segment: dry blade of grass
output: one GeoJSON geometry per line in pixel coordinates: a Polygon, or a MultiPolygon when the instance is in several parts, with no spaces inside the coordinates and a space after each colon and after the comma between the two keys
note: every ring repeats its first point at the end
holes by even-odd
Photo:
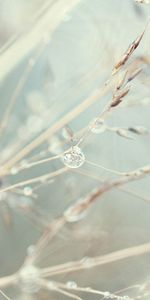
{"type": "Polygon", "coordinates": [[[22,181],[17,183],[4,188],[0,190],[0,194],[1,193],[13,190],[19,187],[25,186],[29,184],[30,184],[45,182],[50,179],[53,178],[54,178],[59,175],[60,175],[68,170],[68,168],[66,167],[59,169],[56,171],[51,172],[40,176],[25,180],[26,181],[22,181]]]}
{"type": "MultiPolygon", "coordinates": [[[[76,272],[87,269],[92,268],[111,263],[117,262],[117,261],[129,258],[146,254],[150,252],[150,243],[145,243],[147,244],[144,244],[128,248],[117,251],[100,256],[95,257],[91,257],[84,259],[84,258],[78,261],[72,261],[62,264],[51,267],[40,269],[40,278],[46,278],[51,277],[62,274],[67,274],[71,272],[76,272]]],[[[5,287],[16,284],[18,283],[18,279],[19,273],[14,274],[14,275],[2,278],[0,278],[0,287],[5,287]]],[[[54,288],[55,290],[55,286],[54,284],[54,288]]],[[[50,284],[49,287],[50,289],[50,284]]],[[[80,291],[80,286],[79,289],[80,291]]]]}
{"type": "Polygon", "coordinates": [[[122,101],[125,96],[129,93],[130,88],[129,87],[127,88],[118,95],[114,95],[113,98],[111,105],[111,108],[118,106],[122,101]]]}
{"type": "Polygon", "coordinates": [[[128,48],[123,56],[115,66],[113,70],[112,75],[116,74],[117,71],[120,70],[121,67],[126,64],[126,63],[134,51],[136,50],[140,43],[144,35],[146,30],[149,23],[149,21],[145,28],[143,32],[138,36],[140,37],[136,37],[138,38],[134,40],[128,48]]]}
{"type": "MultiPolygon", "coordinates": [[[[125,193],[126,193],[134,197],[142,200],[146,202],[150,202],[150,198],[144,196],[139,194],[139,193],[130,189],[128,189],[124,187],[117,187],[116,189],[124,192],[125,193]]],[[[90,178],[102,183],[104,182],[104,178],[94,174],[90,171],[90,172],[87,170],[82,168],[82,170],[76,170],[75,172],[83,175],[90,178]]]]}
{"type": "MultiPolygon", "coordinates": [[[[41,279],[40,282],[41,286],[48,290],[56,292],[63,291],[65,292],[67,290],[75,292],[81,292],[85,294],[95,295],[99,295],[103,297],[102,299],[110,298],[111,299],[121,300],[125,300],[125,298],[124,296],[122,297],[109,292],[103,292],[99,290],[93,289],[90,287],[81,287],[74,282],[73,281],[72,285],[68,283],[69,284],[64,284],[60,282],[56,282],[56,281],[51,282],[45,279],[41,279]]],[[[75,294],[73,294],[73,298],[78,300],[84,300],[75,294]]],[[[70,298],[72,298],[72,292],[70,295],[70,298]]],[[[69,297],[68,291],[66,295],[68,295],[69,297]]],[[[128,300],[132,300],[129,298],[128,296],[128,300]]]]}
{"type": "Polygon", "coordinates": [[[94,188],[92,192],[90,192],[84,197],[76,201],[73,205],[69,206],[59,218],[54,220],[48,227],[41,238],[37,243],[35,247],[35,251],[32,257],[27,257],[25,260],[25,264],[30,264],[35,262],[47,245],[53,238],[62,228],[65,224],[74,218],[79,218],[77,217],[83,214],[104,194],[114,188],[118,188],[127,183],[136,180],[143,178],[148,175],[150,174],[150,166],[146,166],[141,168],[134,171],[128,173],[128,175],[120,178],[118,178],[109,182],[108,181],[104,182],[103,183],[100,187],[96,188],[94,188]]]}

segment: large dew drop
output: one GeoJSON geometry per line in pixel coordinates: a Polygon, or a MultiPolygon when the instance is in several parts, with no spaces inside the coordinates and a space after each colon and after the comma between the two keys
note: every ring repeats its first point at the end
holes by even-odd
{"type": "Polygon", "coordinates": [[[78,168],[83,165],[83,164],[85,161],[85,157],[83,153],[79,147],[75,146],[73,147],[66,152],[64,153],[63,158],[63,162],[67,167],[72,168],[78,168]]]}

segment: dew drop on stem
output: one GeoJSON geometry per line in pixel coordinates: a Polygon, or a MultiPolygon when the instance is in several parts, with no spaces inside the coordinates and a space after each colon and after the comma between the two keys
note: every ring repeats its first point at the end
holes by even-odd
{"type": "Polygon", "coordinates": [[[74,289],[78,288],[77,287],[77,283],[74,281],[68,281],[66,284],[67,288],[74,289]]]}
{"type": "Polygon", "coordinates": [[[25,196],[31,196],[33,191],[31,187],[27,186],[23,188],[25,189],[23,191],[25,196]]]}
{"type": "Polygon", "coordinates": [[[21,286],[21,289],[27,293],[35,293],[39,291],[40,287],[39,282],[40,278],[40,274],[38,269],[35,267],[31,265],[27,266],[25,266],[25,267],[21,269],[19,276],[19,286],[21,286]]]}

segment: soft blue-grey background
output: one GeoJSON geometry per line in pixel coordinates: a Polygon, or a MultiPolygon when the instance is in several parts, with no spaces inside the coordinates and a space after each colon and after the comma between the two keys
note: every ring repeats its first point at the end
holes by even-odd
{"type": "MultiPolygon", "coordinates": [[[[32,100],[36,108],[42,101],[44,108],[42,119],[42,130],[50,126],[90,95],[103,84],[110,74],[114,64],[132,41],[141,33],[147,23],[150,10],[149,6],[137,5],[131,0],[85,0],[81,0],[77,6],[66,16],[52,36],[49,42],[29,76],[22,93],[17,100],[10,119],[7,132],[1,139],[1,158],[5,158],[11,149],[10,144],[18,141],[18,133],[21,135],[29,130],[29,139],[23,144],[26,144],[39,134],[31,131],[34,122],[33,115],[35,116],[35,124],[41,117],[40,111],[34,112],[31,104],[32,100]]],[[[149,235],[150,223],[149,219],[150,207],[148,202],[142,200],[119,191],[114,190],[106,195],[93,206],[86,218],[78,223],[66,226],[58,236],[49,246],[41,259],[40,266],[52,265],[89,256],[99,255],[131,246],[149,242],[149,235]]],[[[150,136],[135,136],[134,140],[124,139],[114,134],[105,133],[100,135],[91,135],[84,144],[84,152],[87,159],[110,168],[122,171],[132,170],[149,163],[150,136]]],[[[59,281],[75,280],[79,285],[90,286],[105,290],[113,291],[143,282],[149,278],[149,255],[137,257],[94,269],[62,276],[59,281]]],[[[16,210],[12,209],[13,220],[10,228],[5,227],[1,217],[0,226],[0,272],[2,276],[11,274],[20,267],[26,254],[27,247],[36,242],[42,231],[41,227],[37,229],[33,226],[32,221],[16,210]]],[[[33,201],[46,216],[47,220],[51,220],[62,212],[73,201],[89,192],[91,188],[98,185],[97,181],[81,175],[70,172],[57,178],[54,182],[37,190],[38,198],[33,201]]],[[[13,1],[0,2],[1,27],[0,31],[1,47],[14,34],[18,32],[18,26],[23,33],[32,18],[33,13],[42,7],[43,1],[13,1]]],[[[150,129],[150,110],[148,106],[136,106],[119,109],[110,117],[109,124],[116,126],[126,126],[141,125],[150,129]]],[[[32,52],[22,58],[2,81],[0,90],[1,104],[0,114],[2,118],[11,96],[24,69],[30,58],[34,58],[40,46],[39,44],[32,52]]],[[[111,93],[97,102],[69,124],[75,132],[85,126],[102,108],[111,97],[111,93]]],[[[18,181],[54,170],[63,165],[58,161],[33,169],[29,172],[22,172],[17,176],[8,178],[9,183],[18,181]]],[[[146,99],[149,98],[149,84],[145,84],[136,78],[127,101],[146,99]]],[[[130,184],[129,188],[148,198],[150,192],[149,178],[130,184]]],[[[135,57],[149,55],[150,27],[148,27],[142,42],[135,53],[135,57]]],[[[111,175],[96,168],[90,167],[85,163],[84,167],[97,176],[101,175],[108,179],[111,175]]],[[[19,299],[37,299],[26,295],[22,298],[19,294],[19,299]]],[[[149,67],[144,66],[144,74],[149,75],[149,67]]],[[[62,130],[54,137],[62,140],[62,130]]],[[[55,294],[51,299],[66,299],[55,294]]],[[[47,148],[45,144],[36,151],[47,148]]],[[[5,51],[2,47],[2,58],[5,51]]],[[[16,46],[14,41],[11,46],[16,46]]]]}

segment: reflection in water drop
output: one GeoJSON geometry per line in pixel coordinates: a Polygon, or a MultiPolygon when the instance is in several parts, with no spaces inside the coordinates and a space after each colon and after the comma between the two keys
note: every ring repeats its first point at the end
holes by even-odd
{"type": "Polygon", "coordinates": [[[76,146],[73,147],[66,152],[65,152],[63,157],[63,161],[66,166],[70,168],[78,168],[83,165],[84,161],[85,163],[85,158],[84,154],[80,148],[76,146]]]}

